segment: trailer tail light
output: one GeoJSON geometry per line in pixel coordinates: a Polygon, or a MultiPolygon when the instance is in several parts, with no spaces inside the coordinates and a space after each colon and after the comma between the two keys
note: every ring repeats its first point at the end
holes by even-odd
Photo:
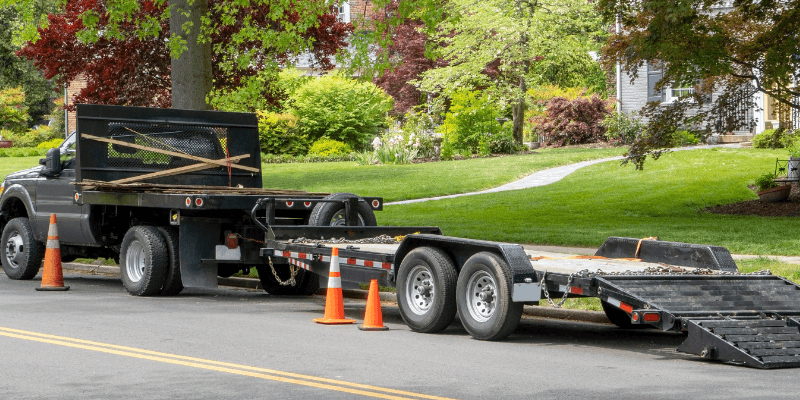
{"type": "Polygon", "coordinates": [[[574,287],[574,286],[570,288],[570,293],[575,294],[582,295],[584,292],[583,288],[579,287],[574,287]]]}
{"type": "Polygon", "coordinates": [[[633,313],[631,317],[633,322],[638,322],[639,320],[639,313],[635,313],[637,312],[633,313]]]}
{"type": "Polygon", "coordinates": [[[227,235],[226,240],[226,246],[230,249],[234,249],[238,247],[239,247],[238,239],[238,235],[235,233],[231,233],[227,235]]]}
{"type": "Polygon", "coordinates": [[[630,314],[633,310],[633,307],[630,305],[623,302],[620,302],[619,308],[625,311],[630,314]]]}
{"type": "Polygon", "coordinates": [[[311,207],[312,203],[310,202],[304,202],[303,205],[307,208],[311,207]]]}
{"type": "Polygon", "coordinates": [[[287,203],[286,201],[286,206],[290,208],[294,206],[294,202],[290,201],[288,201],[287,203]]]}
{"type": "Polygon", "coordinates": [[[197,207],[202,207],[204,204],[204,202],[202,198],[196,198],[194,202],[197,207]]]}
{"type": "Polygon", "coordinates": [[[380,203],[377,199],[372,201],[372,207],[376,209],[379,208],[380,204],[380,203]]]}
{"type": "Polygon", "coordinates": [[[660,320],[660,313],[648,312],[643,313],[643,318],[645,322],[659,322],[660,320]]]}
{"type": "Polygon", "coordinates": [[[185,202],[185,206],[187,207],[191,207],[192,203],[192,201],[191,197],[186,197],[185,202]]]}

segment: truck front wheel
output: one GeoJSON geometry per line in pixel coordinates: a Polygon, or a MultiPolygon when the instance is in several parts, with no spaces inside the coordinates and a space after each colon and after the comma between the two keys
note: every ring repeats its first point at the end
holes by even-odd
{"type": "Polygon", "coordinates": [[[431,247],[420,247],[409,252],[400,265],[397,282],[397,297],[399,310],[404,321],[414,332],[431,333],[441,331],[448,327],[455,318],[456,312],[455,292],[457,275],[456,269],[450,258],[441,250],[431,247]]]}
{"type": "Polygon", "coordinates": [[[504,338],[512,333],[518,324],[522,315],[523,303],[515,303],[511,301],[512,281],[508,264],[498,255],[488,252],[480,252],[469,258],[465,263],[460,272],[457,285],[457,300],[459,317],[465,328],[472,337],[479,340],[498,340],[504,338]]]}
{"type": "Polygon", "coordinates": [[[124,287],[131,295],[140,296],[151,296],[159,293],[163,286],[169,264],[169,256],[164,237],[155,227],[147,226],[133,226],[123,238],[120,257],[120,271],[124,287]]]}
{"type": "Polygon", "coordinates": [[[30,224],[29,219],[22,217],[12,219],[7,223],[2,233],[0,253],[0,259],[4,270],[8,277],[15,280],[30,280],[36,276],[40,268],[44,253],[44,248],[43,244],[35,240],[30,224]]]}

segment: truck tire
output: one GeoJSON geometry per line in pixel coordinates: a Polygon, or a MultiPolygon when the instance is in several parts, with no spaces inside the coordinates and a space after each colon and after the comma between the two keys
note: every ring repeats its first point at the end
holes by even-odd
{"type": "Polygon", "coordinates": [[[0,242],[0,261],[5,272],[8,277],[15,280],[29,280],[34,278],[38,273],[41,266],[44,254],[45,246],[34,238],[29,219],[22,217],[11,219],[7,224],[3,230],[0,242]]]}
{"type": "Polygon", "coordinates": [[[397,299],[400,312],[403,319],[413,332],[430,333],[442,331],[452,323],[456,314],[456,306],[455,295],[457,272],[454,264],[448,255],[441,250],[433,247],[420,247],[409,252],[402,261],[399,269],[397,283],[397,299]]]}
{"type": "Polygon", "coordinates": [[[605,301],[601,301],[602,307],[606,315],[610,322],[622,329],[643,329],[653,326],[646,324],[634,324],[631,322],[630,315],[624,311],[605,301]]]}
{"type": "Polygon", "coordinates": [[[174,228],[158,227],[157,230],[163,235],[167,249],[169,262],[164,281],[163,286],[159,293],[160,295],[171,296],[179,294],[184,288],[182,284],[180,268],[179,236],[174,228]]]}
{"type": "Polygon", "coordinates": [[[153,226],[134,226],[128,230],[122,241],[120,257],[120,272],[124,286],[131,295],[138,296],[150,296],[158,294],[163,286],[169,264],[169,256],[166,241],[161,233],[153,226]]]}
{"type": "MultiPolygon", "coordinates": [[[[339,203],[320,202],[315,206],[310,215],[308,225],[315,226],[345,226],[345,208],[343,204],[339,203]]],[[[364,201],[359,201],[357,210],[358,216],[358,226],[377,226],[377,222],[372,208],[364,201]]],[[[354,194],[341,192],[329,195],[324,199],[333,199],[340,200],[350,198],[357,198],[354,194]]]]}
{"type": "Polygon", "coordinates": [[[509,266],[499,255],[488,252],[480,252],[470,257],[464,264],[460,272],[457,285],[457,301],[459,317],[465,328],[472,337],[479,340],[500,340],[511,334],[519,323],[523,308],[523,303],[515,303],[511,301],[513,284],[509,266]]]}
{"type": "MultiPolygon", "coordinates": [[[[294,286],[282,285],[276,279],[269,265],[257,265],[256,267],[262,286],[266,292],[272,295],[287,296],[306,296],[313,295],[319,288],[319,275],[302,269],[298,269],[295,279],[296,284],[294,286]]],[[[288,280],[291,275],[289,264],[274,264],[275,269],[282,281],[288,280]]]]}

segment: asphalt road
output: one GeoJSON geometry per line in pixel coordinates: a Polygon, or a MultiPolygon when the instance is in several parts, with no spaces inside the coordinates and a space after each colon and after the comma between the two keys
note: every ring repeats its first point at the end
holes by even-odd
{"type": "MultiPolygon", "coordinates": [[[[716,399],[795,398],[800,369],[758,370],[704,361],[674,351],[684,336],[652,331],[623,331],[609,325],[526,318],[512,336],[503,342],[472,341],[457,321],[442,334],[418,334],[408,331],[395,306],[384,304],[384,323],[392,329],[385,332],[362,332],[354,326],[322,326],[310,320],[323,315],[324,298],[283,298],[245,289],[189,290],[173,298],[143,298],[128,296],[117,277],[65,273],[69,292],[37,292],[40,281],[12,281],[0,272],[0,399],[229,399],[262,398],[276,399],[425,398],[493,399],[584,398],[701,398],[716,399]]],[[[346,313],[357,320],[363,317],[364,301],[345,300],[346,313]]]]}

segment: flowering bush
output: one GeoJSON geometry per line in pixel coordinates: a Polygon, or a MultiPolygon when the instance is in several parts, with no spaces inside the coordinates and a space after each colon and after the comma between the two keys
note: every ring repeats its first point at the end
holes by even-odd
{"type": "Polygon", "coordinates": [[[391,136],[391,132],[385,136],[383,140],[377,137],[372,141],[372,146],[375,151],[376,157],[380,163],[387,164],[408,164],[417,157],[421,143],[419,138],[412,132],[407,139],[400,133],[391,136]]]}
{"type": "Polygon", "coordinates": [[[29,117],[27,112],[27,108],[23,104],[25,99],[25,95],[20,88],[9,88],[11,89],[0,90],[0,129],[3,135],[8,135],[8,133],[20,133],[27,129],[27,125],[29,117]]]}

